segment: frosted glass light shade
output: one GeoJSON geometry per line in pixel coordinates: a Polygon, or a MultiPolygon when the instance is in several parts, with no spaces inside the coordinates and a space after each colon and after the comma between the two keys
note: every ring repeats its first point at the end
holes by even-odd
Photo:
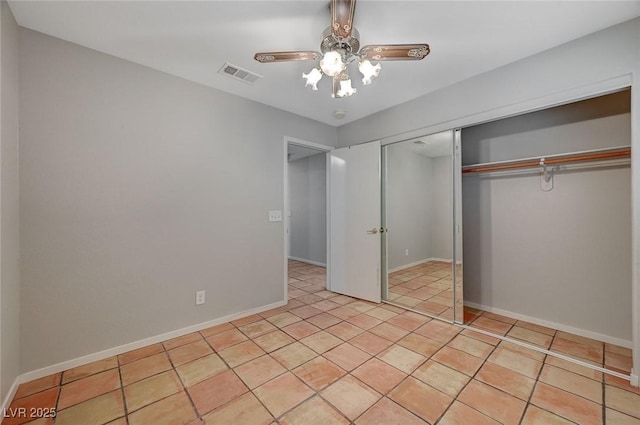
{"type": "Polygon", "coordinates": [[[308,74],[302,73],[302,77],[306,80],[305,87],[310,86],[312,87],[312,90],[316,91],[318,90],[317,85],[317,83],[321,80],[322,76],[322,72],[317,68],[313,68],[308,74]]]}
{"type": "Polygon", "coordinates": [[[348,80],[344,80],[340,81],[340,88],[337,92],[337,96],[340,97],[348,97],[356,93],[357,90],[351,86],[351,79],[346,79],[348,80]]]}
{"type": "Polygon", "coordinates": [[[362,83],[366,85],[370,84],[374,78],[375,78],[379,75],[381,68],[381,64],[372,65],[370,61],[366,59],[358,63],[358,68],[360,72],[361,72],[363,76],[362,83]]]}
{"type": "Polygon", "coordinates": [[[342,56],[339,52],[335,51],[327,51],[324,55],[320,62],[320,67],[325,74],[332,77],[337,75],[344,70],[346,65],[343,61],[342,56]]]}

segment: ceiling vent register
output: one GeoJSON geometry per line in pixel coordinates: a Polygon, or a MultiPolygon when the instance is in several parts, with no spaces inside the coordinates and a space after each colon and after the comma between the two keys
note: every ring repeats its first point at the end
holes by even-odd
{"type": "Polygon", "coordinates": [[[218,73],[246,83],[253,85],[258,79],[263,78],[262,76],[232,64],[226,63],[219,69],[218,73]]]}

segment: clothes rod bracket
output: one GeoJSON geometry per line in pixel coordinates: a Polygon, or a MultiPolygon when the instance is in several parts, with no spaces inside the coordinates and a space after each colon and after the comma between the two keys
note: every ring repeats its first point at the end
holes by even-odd
{"type": "Polygon", "coordinates": [[[540,184],[542,190],[547,192],[553,190],[553,169],[548,167],[545,161],[544,157],[540,159],[540,166],[542,169],[541,180],[540,184]]]}

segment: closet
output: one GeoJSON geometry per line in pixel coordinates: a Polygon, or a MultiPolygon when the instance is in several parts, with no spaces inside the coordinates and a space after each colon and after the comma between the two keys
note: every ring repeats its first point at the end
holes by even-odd
{"type": "MultiPolygon", "coordinates": [[[[462,209],[465,319],[470,322],[483,310],[527,322],[562,331],[566,338],[588,345],[594,340],[630,347],[632,337],[631,178],[630,155],[631,125],[629,89],[619,92],[461,129],[462,169],[462,209]]],[[[552,335],[535,342],[520,338],[545,348],[574,355],[556,342],[557,338],[552,335]]],[[[583,359],[602,365],[602,357],[586,351],[583,359]]]]}

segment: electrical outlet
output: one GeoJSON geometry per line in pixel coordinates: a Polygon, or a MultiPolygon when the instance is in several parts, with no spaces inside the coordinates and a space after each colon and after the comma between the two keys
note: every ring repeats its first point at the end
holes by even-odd
{"type": "Polygon", "coordinates": [[[272,222],[278,222],[282,221],[282,211],[269,211],[269,221],[272,222]]]}
{"type": "Polygon", "coordinates": [[[408,256],[409,254],[409,249],[405,249],[405,256],[408,256]]]}
{"type": "Polygon", "coordinates": [[[195,304],[197,305],[201,305],[205,303],[205,291],[203,290],[199,291],[196,291],[196,295],[195,304]]]}

